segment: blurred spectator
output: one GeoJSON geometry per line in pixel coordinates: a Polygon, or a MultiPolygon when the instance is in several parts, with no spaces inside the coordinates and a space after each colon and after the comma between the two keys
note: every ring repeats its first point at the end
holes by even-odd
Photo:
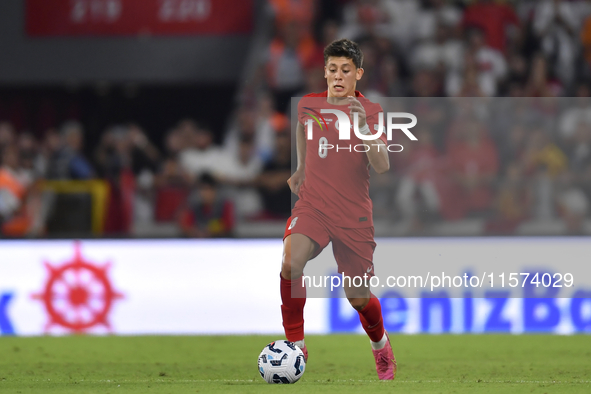
{"type": "Polygon", "coordinates": [[[182,169],[177,160],[169,158],[164,160],[161,167],[154,180],[155,194],[154,201],[154,220],[161,222],[166,222],[173,221],[176,217],[180,208],[185,202],[188,195],[189,187],[194,183],[192,178],[185,172],[182,169]]]}
{"type": "MultiPolygon", "coordinates": [[[[305,70],[305,84],[303,90],[298,93],[295,97],[301,97],[312,92],[317,93],[321,92],[327,89],[327,85],[326,81],[324,77],[324,72],[323,67],[311,67],[305,70]]],[[[298,109],[296,105],[293,109],[294,110],[298,109]]],[[[293,108],[289,108],[290,112],[293,108]]]]}
{"type": "Polygon", "coordinates": [[[499,165],[496,147],[487,135],[483,125],[476,119],[467,119],[462,125],[458,140],[450,142],[447,154],[450,168],[450,179],[453,184],[453,188],[442,205],[442,214],[450,219],[458,219],[471,212],[485,212],[492,207],[492,187],[495,181],[499,165]]]}
{"type": "Polygon", "coordinates": [[[116,126],[109,129],[104,133],[101,143],[97,149],[96,154],[96,160],[99,165],[104,176],[110,179],[117,179],[123,170],[130,170],[136,176],[141,174],[145,171],[151,174],[156,170],[158,161],[160,157],[158,150],[152,145],[143,131],[136,125],[133,124],[129,126],[116,126]]]}
{"type": "Polygon", "coordinates": [[[487,222],[486,227],[486,232],[492,234],[510,234],[514,232],[519,224],[528,218],[532,200],[531,191],[520,164],[517,162],[512,162],[506,166],[505,175],[499,187],[496,198],[495,205],[496,212],[493,219],[487,222]]]}
{"type": "Polygon", "coordinates": [[[582,84],[577,88],[576,93],[577,98],[569,100],[569,107],[563,112],[559,122],[558,130],[561,136],[565,140],[569,140],[574,136],[577,129],[581,124],[591,128],[591,88],[586,84],[582,84]]]}
{"type": "Polygon", "coordinates": [[[412,79],[411,96],[418,97],[442,97],[443,83],[441,76],[435,71],[424,68],[422,68],[415,71],[412,79]]]}
{"type": "Polygon", "coordinates": [[[379,0],[379,13],[378,17],[382,18],[384,23],[378,32],[380,36],[391,38],[404,50],[410,49],[417,36],[417,27],[418,29],[417,19],[421,10],[419,2],[415,0],[401,0],[397,1],[383,0],[379,0]]]}
{"type": "Polygon", "coordinates": [[[286,108],[291,97],[303,87],[304,81],[304,71],[306,67],[313,58],[316,51],[316,44],[310,32],[305,29],[295,21],[292,20],[281,26],[277,36],[273,39],[269,47],[264,63],[264,74],[268,85],[274,93],[277,106],[277,108],[286,108]]]}
{"type": "Polygon", "coordinates": [[[316,0],[268,0],[275,17],[276,27],[279,29],[292,22],[296,22],[306,30],[310,32],[315,15],[316,7],[316,0]]]}
{"type": "Polygon", "coordinates": [[[315,53],[308,64],[308,68],[318,68],[323,69],[324,65],[324,48],[332,42],[342,37],[339,34],[339,26],[337,22],[333,20],[327,20],[322,24],[320,41],[316,47],[315,53]]]}
{"type": "Polygon", "coordinates": [[[60,147],[50,158],[47,176],[50,179],[89,179],[94,177],[94,171],[90,163],[83,155],[83,130],[82,125],[77,122],[69,121],[63,125],[60,131],[60,147]]]}
{"type": "Polygon", "coordinates": [[[479,74],[478,69],[472,53],[466,53],[465,68],[461,82],[458,80],[451,80],[448,86],[448,94],[453,93],[452,95],[459,97],[484,97],[488,96],[483,89],[482,81],[479,74]],[[456,83],[461,83],[459,90],[455,91],[457,87],[453,85],[456,83]]]}
{"type": "Polygon", "coordinates": [[[37,184],[23,173],[21,165],[23,159],[19,156],[18,145],[7,145],[0,152],[0,236],[16,237],[33,236],[43,235],[45,216],[42,211],[42,201],[37,184]]]}
{"type": "Polygon", "coordinates": [[[181,150],[189,149],[194,146],[198,134],[201,129],[200,125],[192,119],[188,118],[183,118],[185,119],[180,120],[174,129],[178,135],[181,143],[181,150]]]}
{"type": "Polygon", "coordinates": [[[152,174],[156,171],[160,157],[160,153],[158,149],[149,139],[143,129],[139,125],[132,123],[127,126],[130,140],[131,149],[132,167],[134,174],[139,175],[143,172],[147,171],[152,174]]]}
{"type": "Polygon", "coordinates": [[[217,183],[214,177],[208,173],[204,173],[200,178],[196,188],[193,194],[190,198],[186,209],[180,217],[180,225],[184,235],[188,237],[197,238],[207,238],[226,237],[231,236],[234,226],[234,210],[232,202],[222,196],[217,183]]]}
{"type": "Polygon", "coordinates": [[[160,152],[150,141],[143,130],[137,124],[130,124],[128,127],[131,149],[132,171],[135,177],[136,185],[133,207],[134,223],[151,223],[153,219],[154,208],[153,193],[156,172],[158,169],[160,158],[160,152]]]}
{"type": "Polygon", "coordinates": [[[193,182],[193,178],[183,170],[178,161],[172,158],[167,158],[162,162],[160,170],[156,175],[154,182],[154,184],[157,188],[170,187],[189,187],[193,182]]]}
{"type": "Polygon", "coordinates": [[[238,218],[252,217],[259,213],[262,208],[261,200],[254,186],[254,181],[259,175],[262,169],[263,164],[259,157],[255,155],[255,148],[251,137],[247,136],[242,136],[240,143],[238,155],[227,155],[223,158],[225,161],[214,175],[220,183],[227,186],[230,198],[234,201],[236,214],[238,218]]]}
{"type": "Polygon", "coordinates": [[[416,39],[421,40],[431,40],[441,33],[438,31],[441,29],[455,36],[455,30],[462,18],[462,11],[454,4],[445,0],[425,0],[426,7],[418,13],[416,24],[416,39]]]}
{"type": "Polygon", "coordinates": [[[552,142],[547,133],[543,128],[538,127],[530,131],[527,145],[523,157],[524,169],[526,173],[534,182],[534,218],[538,220],[549,220],[554,218],[555,210],[555,193],[553,181],[567,168],[568,162],[566,156],[558,146],[552,142]]]}
{"type": "Polygon", "coordinates": [[[507,27],[512,26],[519,27],[521,23],[511,5],[498,3],[493,0],[476,0],[465,9],[462,23],[465,28],[470,28],[475,27],[483,30],[486,42],[489,47],[504,53],[507,46],[507,27]]]}
{"type": "Polygon", "coordinates": [[[186,146],[185,141],[181,132],[178,128],[171,128],[166,134],[164,142],[165,156],[172,159],[178,159],[181,152],[186,146]]]}
{"type": "Polygon", "coordinates": [[[271,218],[280,219],[289,217],[291,212],[291,192],[287,180],[291,174],[291,144],[289,132],[279,132],[276,137],[276,145],[275,154],[272,160],[265,165],[262,172],[256,180],[263,202],[266,217],[271,218]]]}
{"type": "Polygon", "coordinates": [[[567,234],[572,235],[579,235],[583,234],[583,226],[584,220],[589,211],[589,198],[575,183],[575,179],[572,173],[565,171],[560,177],[557,184],[558,188],[556,203],[559,215],[563,218],[566,228],[567,234]]]}
{"type": "Polygon", "coordinates": [[[15,141],[15,132],[14,128],[11,123],[5,122],[0,122],[0,150],[9,145],[13,144],[15,141]]]}
{"type": "Polygon", "coordinates": [[[583,26],[580,32],[580,41],[583,48],[583,55],[585,62],[583,66],[583,72],[586,77],[589,77],[591,74],[591,16],[587,16],[583,22],[583,26]]]}
{"type": "Polygon", "coordinates": [[[514,53],[508,56],[508,61],[507,86],[504,93],[511,97],[524,97],[524,87],[527,81],[528,73],[528,64],[526,59],[521,53],[514,53]]]}
{"type": "MultiPolygon", "coordinates": [[[[400,29],[403,23],[409,23],[393,17],[393,13],[399,12],[405,5],[410,4],[413,8],[418,9],[418,5],[413,1],[401,0],[393,4],[394,2],[375,0],[354,0],[345,6],[343,11],[344,23],[338,35],[343,38],[348,38],[358,42],[367,37],[374,37],[401,38],[405,44],[410,40],[410,36],[403,38],[398,34],[410,33],[409,29],[405,31],[400,29]]],[[[410,18],[409,9],[405,9],[406,13],[406,18],[410,18]]]]}
{"type": "Polygon", "coordinates": [[[26,192],[26,185],[19,177],[17,173],[19,166],[19,153],[16,145],[5,145],[1,151],[0,184],[0,225],[12,217],[22,205],[26,192]]]}
{"type": "Polygon", "coordinates": [[[541,41],[541,47],[547,59],[551,59],[550,64],[554,73],[559,76],[563,84],[568,86],[574,78],[574,61],[577,55],[578,48],[576,42],[572,39],[576,36],[579,25],[574,9],[571,2],[560,0],[540,0],[535,8],[533,26],[535,32],[541,41]]]}
{"type": "Polygon", "coordinates": [[[24,132],[19,135],[18,139],[19,159],[20,163],[19,176],[25,185],[29,186],[44,175],[44,161],[38,150],[38,145],[36,140],[32,134],[28,132],[24,132]]]}
{"type": "Polygon", "coordinates": [[[503,55],[498,51],[486,45],[485,39],[482,31],[478,29],[472,29],[468,35],[468,42],[466,51],[464,57],[463,73],[458,70],[450,76],[447,82],[447,93],[451,96],[459,95],[463,96],[467,96],[465,91],[474,91],[476,80],[478,84],[478,90],[482,95],[491,96],[497,95],[498,85],[505,76],[507,71],[507,66],[503,55]]]}
{"type": "MultiPolygon", "coordinates": [[[[363,92],[364,96],[371,100],[383,97],[382,92],[384,88],[384,82],[381,78],[380,68],[381,60],[378,56],[377,41],[372,40],[361,43],[360,48],[364,55],[363,62],[363,67],[366,72],[364,73],[363,78],[357,82],[356,90],[363,92]]],[[[323,90],[326,90],[326,82],[325,82],[323,90]]],[[[383,52],[389,53],[391,50],[383,52]]]]}
{"type": "Polygon", "coordinates": [[[40,145],[40,166],[41,174],[46,177],[49,175],[49,166],[53,157],[57,155],[57,153],[60,149],[61,143],[59,132],[55,128],[51,128],[45,131],[43,140],[40,145]]]}
{"type": "Polygon", "coordinates": [[[178,156],[182,148],[182,138],[178,129],[173,129],[167,134],[166,141],[166,151],[168,156],[162,161],[154,179],[154,219],[158,222],[170,222],[176,220],[182,206],[184,206],[189,193],[189,188],[193,185],[194,181],[192,177],[181,167],[178,156]]]}
{"type": "Polygon", "coordinates": [[[286,121],[285,115],[275,110],[273,99],[269,94],[262,92],[259,96],[258,105],[256,109],[252,109],[248,107],[243,107],[238,110],[238,115],[237,120],[227,133],[224,142],[224,148],[225,154],[235,157],[239,155],[239,147],[241,139],[246,138],[253,140],[256,156],[264,162],[272,159],[275,142],[275,133],[278,128],[283,128],[286,121]]]}
{"type": "Polygon", "coordinates": [[[570,169],[576,172],[582,172],[591,165],[591,128],[589,124],[584,123],[580,123],[577,127],[574,134],[566,146],[570,164],[570,169]]]}
{"type": "Polygon", "coordinates": [[[96,153],[96,160],[103,175],[110,184],[110,192],[107,209],[107,219],[105,223],[105,233],[126,234],[130,232],[134,218],[140,222],[146,222],[151,220],[152,206],[149,193],[153,184],[153,174],[159,154],[156,148],[152,146],[140,128],[135,125],[128,126],[115,126],[106,131],[96,153]]]}
{"type": "MultiPolygon", "coordinates": [[[[509,131],[508,135],[503,138],[501,143],[500,150],[501,156],[505,163],[500,163],[505,166],[517,162],[522,159],[526,148],[528,132],[527,128],[522,123],[518,123],[513,125],[509,131]]],[[[509,171],[507,168],[506,175],[516,176],[518,174],[516,169],[509,171]]],[[[523,172],[523,169],[518,169],[522,172],[523,172]]]]}
{"type": "Polygon", "coordinates": [[[419,68],[440,69],[441,73],[445,74],[448,72],[456,72],[461,68],[462,54],[462,43],[456,40],[449,39],[449,29],[442,24],[438,24],[432,38],[426,39],[419,44],[411,55],[411,65],[415,68],[419,68]]]}
{"type": "Polygon", "coordinates": [[[419,225],[420,219],[425,217],[425,213],[433,217],[439,213],[440,203],[439,191],[437,187],[437,183],[442,174],[440,170],[441,162],[438,152],[434,144],[432,136],[428,130],[422,128],[417,131],[418,145],[411,145],[409,156],[406,160],[405,170],[400,182],[396,196],[396,200],[404,219],[413,223],[414,226],[419,225]]]}
{"type": "Polygon", "coordinates": [[[556,97],[562,95],[562,86],[559,81],[549,78],[549,71],[547,66],[547,62],[543,55],[539,54],[533,58],[531,63],[530,76],[526,86],[525,93],[527,97],[556,97]]]}
{"type": "Polygon", "coordinates": [[[198,179],[203,173],[215,171],[218,162],[218,158],[222,153],[221,149],[213,145],[213,133],[209,128],[203,127],[198,127],[195,125],[187,125],[183,128],[181,124],[180,132],[183,139],[188,144],[180,153],[179,158],[182,169],[195,179],[198,179]]]}
{"type": "Polygon", "coordinates": [[[382,59],[379,71],[381,78],[381,84],[380,91],[383,96],[388,97],[402,97],[407,95],[407,86],[405,81],[401,77],[400,65],[394,56],[388,55],[382,59]]]}
{"type": "Polygon", "coordinates": [[[526,150],[524,153],[524,162],[526,166],[526,170],[530,173],[538,171],[542,171],[550,177],[555,178],[567,168],[568,163],[567,158],[563,151],[552,141],[545,129],[539,127],[530,131],[526,150]]]}

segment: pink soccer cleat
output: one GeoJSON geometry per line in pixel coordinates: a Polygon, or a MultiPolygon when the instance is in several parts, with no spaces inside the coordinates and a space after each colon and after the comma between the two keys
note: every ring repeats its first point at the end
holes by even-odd
{"type": "Polygon", "coordinates": [[[395,357],[394,357],[392,348],[390,342],[388,335],[388,340],[386,344],[383,349],[377,350],[372,350],[375,360],[377,373],[380,380],[392,380],[396,377],[397,366],[395,357]]]}
{"type": "Polygon", "coordinates": [[[304,345],[303,349],[302,347],[301,349],[304,355],[304,357],[307,364],[308,357],[308,354],[307,347],[304,345]]]}

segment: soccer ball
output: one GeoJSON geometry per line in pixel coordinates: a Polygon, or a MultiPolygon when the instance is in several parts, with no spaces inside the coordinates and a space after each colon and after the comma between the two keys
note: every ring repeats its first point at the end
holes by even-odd
{"type": "Polygon", "coordinates": [[[269,383],[282,384],[296,383],[302,377],[305,370],[305,360],[304,355],[301,349],[293,343],[286,340],[278,340],[267,345],[260,354],[258,360],[258,366],[259,372],[262,378],[269,383]]]}

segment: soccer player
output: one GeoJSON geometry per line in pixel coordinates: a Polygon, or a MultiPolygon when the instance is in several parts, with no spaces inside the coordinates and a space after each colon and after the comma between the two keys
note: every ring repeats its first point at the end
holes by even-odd
{"type": "MultiPolygon", "coordinates": [[[[357,111],[359,132],[367,136],[378,129],[378,113],[382,112],[381,106],[370,102],[359,92],[355,90],[357,81],[362,78],[364,71],[362,67],[363,55],[356,43],[345,38],[331,43],[324,50],[325,72],[328,88],[326,92],[309,94],[303,97],[298,105],[297,146],[297,169],[288,181],[292,192],[299,196],[286,227],[281,275],[282,318],[287,339],[297,344],[303,351],[307,359],[308,354],[304,339],[304,325],[303,312],[306,299],[306,290],[302,283],[303,270],[307,262],[315,257],[331,242],[339,273],[352,277],[373,276],[374,231],[372,217],[372,203],[369,197],[369,165],[378,173],[389,171],[389,161],[384,132],[377,140],[363,141],[353,133],[348,141],[340,141],[336,114],[322,114],[329,130],[323,130],[314,120],[312,138],[307,140],[304,124],[311,118],[310,112],[320,113],[320,109],[338,109],[349,115],[353,126],[354,115],[357,111]],[[366,143],[367,147],[357,151],[348,147],[366,143]],[[347,149],[328,149],[339,145],[347,149]]],[[[380,302],[367,287],[356,288],[345,281],[345,293],[352,307],[358,311],[361,324],[369,337],[376,364],[377,376],[382,380],[393,380],[396,372],[396,363],[388,336],[384,328],[380,302]]]]}

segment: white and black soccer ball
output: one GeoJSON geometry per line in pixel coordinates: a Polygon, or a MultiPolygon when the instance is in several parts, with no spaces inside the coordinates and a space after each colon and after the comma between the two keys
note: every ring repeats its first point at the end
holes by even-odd
{"type": "Polygon", "coordinates": [[[286,340],[277,340],[267,345],[260,354],[258,360],[258,367],[261,377],[270,384],[285,384],[296,383],[304,374],[306,362],[302,350],[293,343],[286,340]]]}

